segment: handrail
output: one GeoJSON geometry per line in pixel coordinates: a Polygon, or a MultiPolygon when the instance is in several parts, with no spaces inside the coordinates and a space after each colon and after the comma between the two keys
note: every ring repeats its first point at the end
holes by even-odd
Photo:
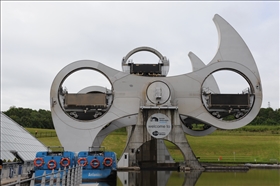
{"type": "Polygon", "coordinates": [[[53,168],[52,173],[46,174],[45,170],[43,174],[44,175],[35,177],[35,173],[33,173],[32,178],[21,180],[21,175],[19,175],[17,181],[6,185],[7,186],[18,186],[22,183],[30,182],[30,186],[34,186],[35,184],[35,180],[41,179],[41,186],[44,186],[47,181],[48,183],[49,181],[50,185],[55,185],[53,184],[55,181],[56,185],[60,185],[61,182],[62,184],[62,186],[65,185],[78,185],[82,183],[82,166],[78,166],[78,164],[75,168],[74,164],[72,168],[70,166],[68,169],[64,168],[64,171],[59,168],[58,172],[57,170],[55,173],[53,168]],[[46,180],[47,175],[48,176],[50,176],[50,179],[46,180]],[[62,180],[61,177],[61,172],[62,174],[62,180]],[[67,175],[67,180],[66,177],[66,173],[67,175]],[[65,172],[68,171],[67,173],[65,172]]]}

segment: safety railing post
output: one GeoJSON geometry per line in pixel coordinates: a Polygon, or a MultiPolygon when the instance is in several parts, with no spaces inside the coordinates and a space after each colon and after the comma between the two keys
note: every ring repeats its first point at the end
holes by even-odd
{"type": "Polygon", "coordinates": [[[76,167],[77,171],[76,169],[77,173],[76,179],[77,178],[76,184],[79,185],[79,166],[77,164],[76,167]]]}
{"type": "Polygon", "coordinates": [[[52,169],[51,176],[50,177],[50,181],[49,185],[52,186],[53,186],[54,178],[54,169],[52,169]]]}
{"type": "Polygon", "coordinates": [[[47,171],[44,171],[43,176],[41,182],[41,186],[45,186],[46,172],[47,171]]]}
{"type": "Polygon", "coordinates": [[[74,186],[74,178],[75,172],[74,174],[75,168],[74,164],[73,167],[71,171],[71,186],[74,186]]]}
{"type": "Polygon", "coordinates": [[[77,167],[77,183],[79,186],[80,182],[80,168],[77,164],[76,169],[77,167]]]}
{"type": "Polygon", "coordinates": [[[77,185],[81,184],[80,183],[80,168],[78,164],[76,168],[77,168],[77,185]]]}
{"type": "Polygon", "coordinates": [[[62,186],[65,186],[65,182],[66,172],[66,167],[64,167],[62,178],[62,186]]]}
{"type": "Polygon", "coordinates": [[[61,173],[60,172],[61,170],[60,167],[56,176],[56,186],[60,186],[60,181],[61,173]]]}
{"type": "Polygon", "coordinates": [[[16,186],[20,186],[21,176],[22,175],[18,175],[17,179],[17,183],[16,186]]]}
{"type": "Polygon", "coordinates": [[[80,173],[80,184],[82,184],[82,177],[83,167],[81,166],[79,167],[80,173]]]}
{"type": "Polygon", "coordinates": [[[73,183],[71,184],[76,185],[76,168],[74,164],[73,166],[73,175],[72,173],[73,180],[72,178],[73,182],[73,183]]]}
{"type": "Polygon", "coordinates": [[[78,185],[78,165],[76,165],[75,168],[75,179],[74,177],[75,180],[74,185],[78,185]]]}
{"type": "Polygon", "coordinates": [[[70,174],[71,168],[69,166],[67,176],[67,184],[66,182],[67,186],[70,186],[70,174]]]}
{"type": "Polygon", "coordinates": [[[35,182],[35,173],[33,173],[32,176],[31,183],[30,181],[30,186],[34,186],[35,182]]]}

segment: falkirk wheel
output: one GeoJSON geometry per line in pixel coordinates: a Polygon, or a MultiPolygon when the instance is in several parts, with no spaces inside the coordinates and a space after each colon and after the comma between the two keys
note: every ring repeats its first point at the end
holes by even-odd
{"type": "Polygon", "coordinates": [[[185,159],[185,165],[193,169],[204,169],[197,160],[189,145],[185,134],[196,136],[204,136],[213,132],[217,129],[235,129],[245,126],[256,117],[260,109],[262,101],[262,89],[260,76],[252,54],[243,40],[233,27],[217,14],[212,18],[218,30],[219,44],[217,52],[213,59],[206,65],[193,53],[189,53],[193,71],[182,75],[167,77],[169,69],[169,60],[155,49],[148,47],[142,47],[136,48],[127,54],[122,60],[122,71],[116,70],[99,62],[91,60],[82,60],[71,63],[62,69],[56,76],[52,84],[50,94],[50,100],[52,117],[59,140],[65,149],[78,152],[94,146],[100,146],[107,135],[119,128],[127,127],[128,134],[126,146],[119,162],[119,166],[145,166],[145,162],[151,166],[157,166],[163,163],[174,163],[164,145],[163,140],[170,141],[180,149],[185,159]],[[111,85],[111,89],[93,85],[82,89],[76,93],[68,93],[61,85],[70,74],[83,69],[90,69],[101,73],[107,78],[111,85]],[[227,70],[235,72],[245,79],[249,86],[247,90],[237,94],[221,94],[214,78],[213,73],[221,70],[227,70]],[[135,64],[127,59],[134,54],[141,51],[150,52],[159,57],[159,62],[155,64],[135,64]],[[194,124],[202,124],[203,128],[199,130],[194,129],[194,124]],[[225,119],[229,116],[233,117],[229,120],[225,119]]]}

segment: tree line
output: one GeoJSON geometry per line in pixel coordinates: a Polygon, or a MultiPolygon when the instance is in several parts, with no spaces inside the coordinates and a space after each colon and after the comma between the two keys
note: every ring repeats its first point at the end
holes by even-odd
{"type": "Polygon", "coordinates": [[[12,106],[12,107],[9,108],[9,110],[3,112],[3,113],[22,126],[28,128],[39,128],[50,129],[54,129],[53,120],[52,122],[51,112],[47,110],[40,109],[38,110],[39,111],[28,108],[24,108],[12,106]]]}
{"type": "Polygon", "coordinates": [[[270,108],[261,108],[258,114],[255,118],[250,124],[251,125],[279,125],[280,123],[280,110],[279,108],[274,110],[273,109],[269,107],[270,108]]]}
{"type": "MultiPolygon", "coordinates": [[[[47,110],[40,109],[38,110],[39,111],[28,108],[24,108],[12,106],[9,110],[2,112],[6,115],[22,126],[24,127],[31,128],[39,128],[50,129],[54,129],[53,120],[52,122],[51,112],[47,110]]],[[[280,109],[276,109],[274,110],[271,108],[261,108],[257,116],[249,125],[279,125],[280,123],[280,109]]]]}

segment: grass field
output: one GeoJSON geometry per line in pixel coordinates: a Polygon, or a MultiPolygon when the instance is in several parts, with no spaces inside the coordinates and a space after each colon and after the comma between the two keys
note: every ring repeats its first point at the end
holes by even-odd
{"type": "MultiPolygon", "coordinates": [[[[256,162],[257,163],[275,163],[276,161],[280,162],[280,127],[266,126],[258,127],[246,126],[250,129],[241,129],[229,131],[218,130],[210,135],[202,137],[195,137],[187,135],[186,136],[195,154],[201,162],[238,163],[256,162]]],[[[102,146],[105,146],[107,151],[108,149],[117,153],[119,159],[125,147],[126,139],[126,134],[122,132],[113,132],[103,141],[102,146]]],[[[183,156],[179,149],[173,144],[171,142],[165,141],[165,143],[171,155],[176,162],[180,162],[183,161],[183,156]]],[[[61,146],[61,145],[57,137],[46,137],[37,139],[47,146],[61,146]]],[[[37,130],[37,132],[46,132],[45,129],[40,129],[26,128],[31,133],[37,130]]],[[[54,130],[47,129],[48,132],[54,132],[54,130]]]]}

